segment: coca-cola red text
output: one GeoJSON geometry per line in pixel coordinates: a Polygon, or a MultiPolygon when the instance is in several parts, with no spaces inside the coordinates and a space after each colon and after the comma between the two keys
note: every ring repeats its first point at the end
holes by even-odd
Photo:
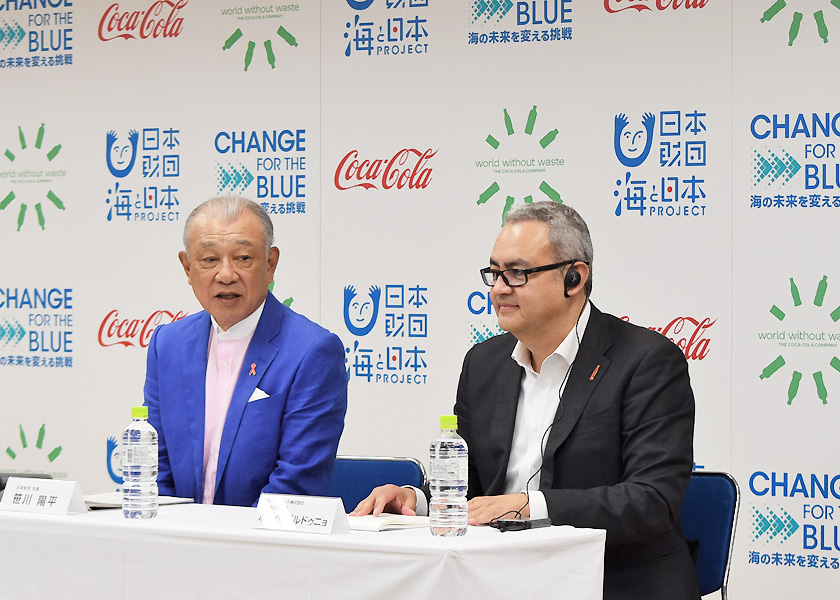
{"type": "MultiPolygon", "coordinates": [[[[681,349],[688,360],[703,360],[709,353],[709,346],[710,340],[704,336],[710,327],[716,323],[716,319],[712,321],[708,317],[700,321],[691,317],[676,317],[664,327],[650,327],[648,328],[667,337],[681,349]]],[[[620,319],[629,322],[629,316],[624,316],[620,319]]]]}
{"type": "Polygon", "coordinates": [[[158,324],[174,322],[188,316],[187,312],[179,311],[175,313],[164,310],[158,310],[154,312],[146,319],[120,319],[118,310],[114,309],[105,316],[99,329],[98,340],[101,346],[106,347],[117,345],[147,347],[154,329],[158,324]]]}
{"type": "Polygon", "coordinates": [[[111,4],[103,15],[99,25],[99,38],[103,41],[109,41],[117,38],[134,39],[138,36],[142,39],[163,37],[168,38],[177,37],[181,33],[183,25],[183,18],[177,15],[187,4],[189,0],[178,0],[174,2],[167,0],[159,0],[152,3],[148,10],[142,11],[121,11],[118,3],[111,4]]]}
{"type": "Polygon", "coordinates": [[[337,189],[344,190],[360,187],[367,189],[390,189],[394,187],[401,189],[407,186],[410,189],[425,189],[431,181],[432,169],[427,166],[427,162],[436,155],[437,151],[429,149],[424,152],[414,149],[407,148],[399,151],[390,159],[358,160],[359,152],[353,149],[345,155],[336,168],[334,180],[337,189]]]}
{"type": "Polygon", "coordinates": [[[706,6],[708,0],[604,0],[604,4],[605,10],[609,13],[617,13],[624,10],[633,9],[638,11],[651,10],[655,7],[656,10],[662,11],[669,8],[674,9],[684,8],[689,9],[702,8],[706,6]]]}

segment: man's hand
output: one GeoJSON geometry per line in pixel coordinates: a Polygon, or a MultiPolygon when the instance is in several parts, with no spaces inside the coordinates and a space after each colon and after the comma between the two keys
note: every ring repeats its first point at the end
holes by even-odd
{"type": "Polygon", "coordinates": [[[522,519],[529,518],[530,514],[525,493],[494,496],[484,496],[476,497],[468,501],[468,511],[469,525],[480,525],[489,523],[494,518],[514,519],[520,517],[515,513],[520,510],[522,519]]]}
{"type": "Polygon", "coordinates": [[[390,484],[375,488],[368,497],[361,501],[355,509],[349,514],[353,516],[363,516],[371,513],[375,516],[379,516],[382,512],[386,512],[407,515],[415,515],[417,500],[415,491],[410,488],[404,488],[390,484]]]}

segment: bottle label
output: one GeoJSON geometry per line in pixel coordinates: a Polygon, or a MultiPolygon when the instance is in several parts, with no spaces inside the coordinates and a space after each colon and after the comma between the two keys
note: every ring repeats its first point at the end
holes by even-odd
{"type": "Polygon", "coordinates": [[[468,462],[466,458],[454,458],[452,459],[432,459],[430,462],[430,480],[461,480],[466,481],[468,476],[468,462]]]}
{"type": "Polygon", "coordinates": [[[156,446],[149,446],[141,445],[139,446],[129,445],[123,447],[122,465],[132,465],[153,466],[158,464],[158,451],[156,446]]]}

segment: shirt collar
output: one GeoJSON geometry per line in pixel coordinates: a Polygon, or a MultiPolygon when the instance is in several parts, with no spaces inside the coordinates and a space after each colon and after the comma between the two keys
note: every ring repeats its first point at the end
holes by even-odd
{"type": "MultiPolygon", "coordinates": [[[[574,328],[568,333],[564,339],[553,353],[563,358],[566,362],[570,366],[574,361],[579,348],[579,341],[583,336],[585,332],[591,312],[588,299],[574,328]]],[[[531,363],[531,352],[518,340],[511,354],[511,356],[517,363],[528,371],[534,372],[531,363]]]]}
{"type": "Polygon", "coordinates": [[[265,305],[265,301],[252,313],[244,319],[230,327],[227,331],[222,330],[211,314],[211,328],[215,333],[219,340],[239,340],[254,333],[257,326],[265,305]]]}

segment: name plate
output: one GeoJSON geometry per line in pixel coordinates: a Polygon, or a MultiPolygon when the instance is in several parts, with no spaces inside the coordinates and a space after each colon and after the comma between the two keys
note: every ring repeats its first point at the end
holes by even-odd
{"type": "Polygon", "coordinates": [[[349,533],[350,529],[342,500],[338,498],[262,493],[257,504],[259,516],[257,526],[262,528],[286,531],[326,534],[335,533],[349,533]]]}
{"type": "Polygon", "coordinates": [[[55,515],[67,515],[73,513],[83,513],[87,511],[78,483],[75,481],[29,478],[10,477],[7,482],[0,505],[0,510],[55,515]]]}

